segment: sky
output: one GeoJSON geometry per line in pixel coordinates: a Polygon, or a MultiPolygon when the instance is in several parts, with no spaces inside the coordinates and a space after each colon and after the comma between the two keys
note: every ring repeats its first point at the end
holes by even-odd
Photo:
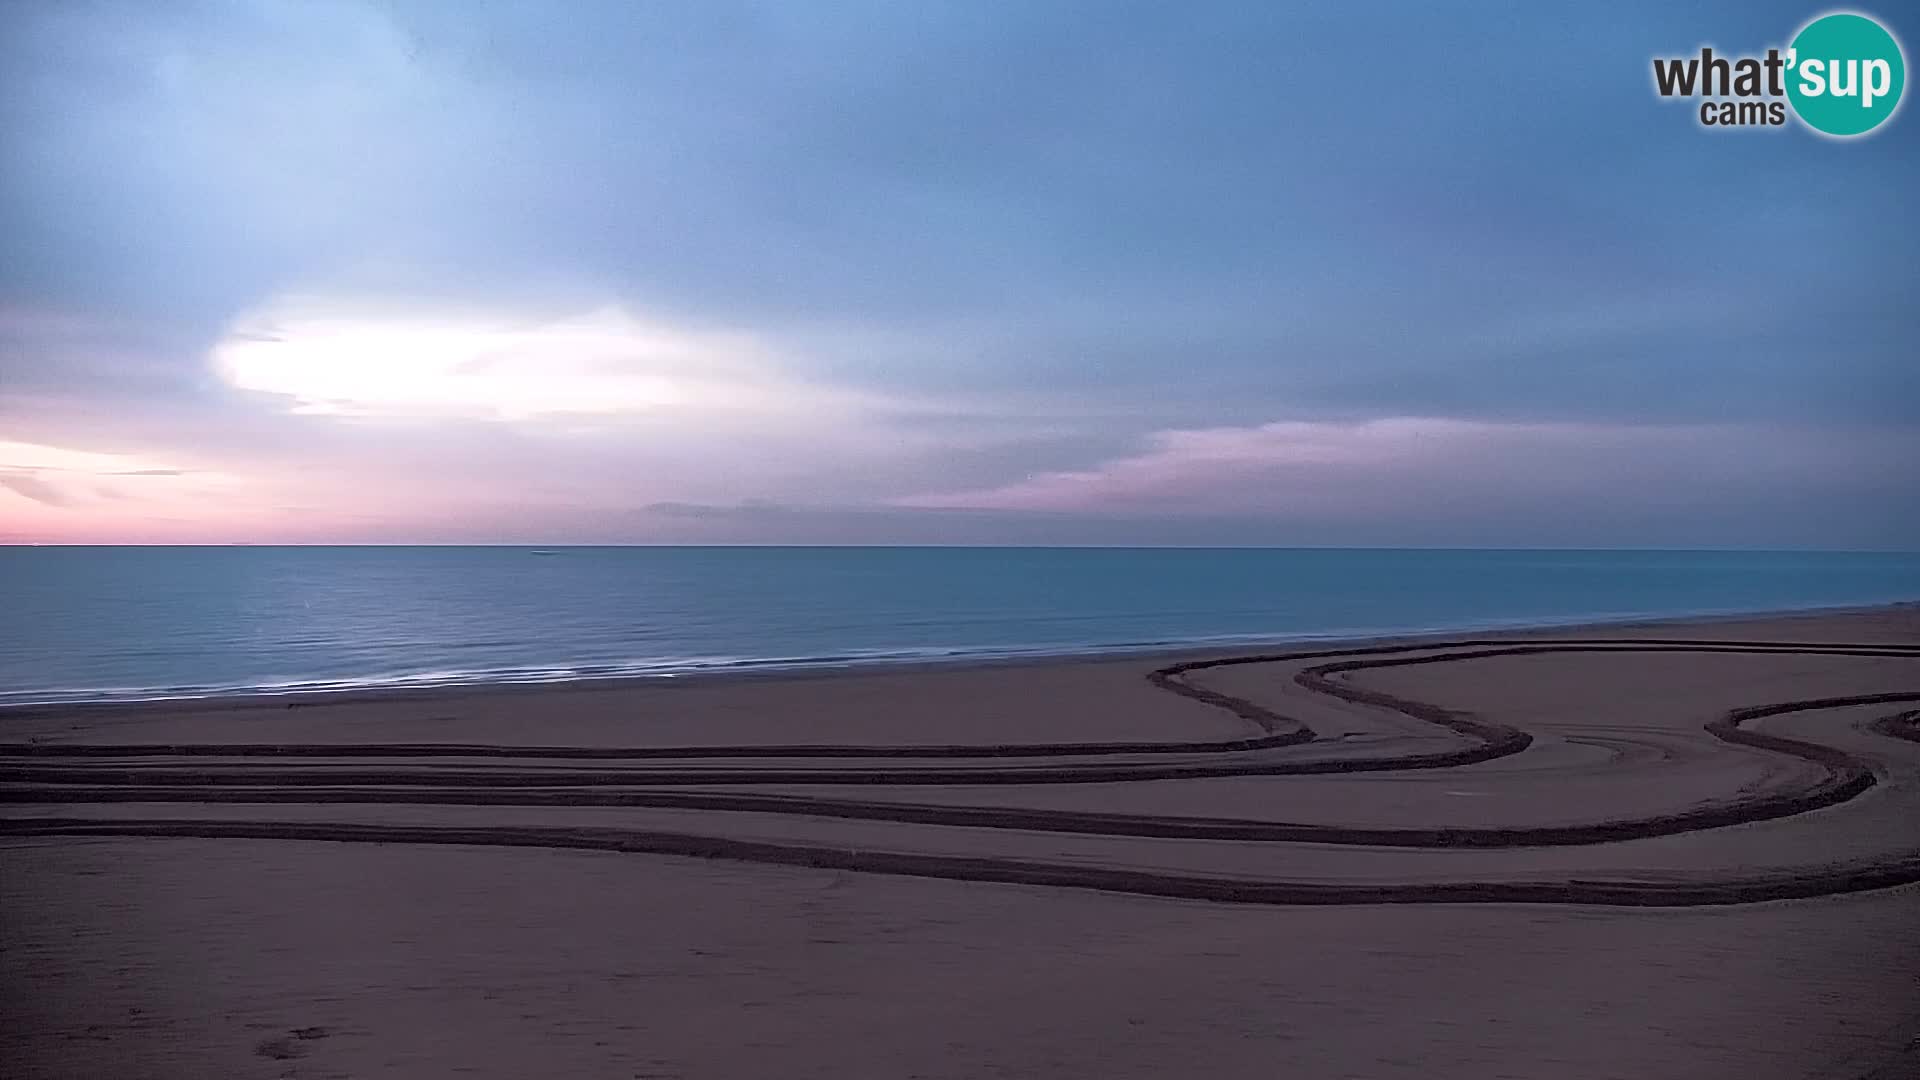
{"type": "MultiPolygon", "coordinates": [[[[13,0],[0,20],[0,541],[104,543],[808,543],[1920,548],[1920,219],[1920,121],[1909,107],[1869,138],[1829,141],[1802,128],[1710,130],[1652,90],[1651,57],[1782,46],[1820,7],[1773,3],[1595,5],[984,0],[950,3],[529,2],[13,0]]],[[[1889,8],[1893,32],[1920,35],[1920,17],[1889,8]]]]}

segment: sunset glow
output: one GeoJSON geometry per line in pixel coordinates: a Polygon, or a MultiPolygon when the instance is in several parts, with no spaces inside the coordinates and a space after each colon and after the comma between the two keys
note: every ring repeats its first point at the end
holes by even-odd
{"type": "Polygon", "coordinates": [[[286,397],[300,412],[340,415],[461,416],[513,420],[569,414],[632,413],[675,407],[739,407],[752,399],[751,379],[764,359],[761,348],[744,335],[687,332],[640,322],[615,308],[547,323],[344,315],[260,315],[241,321],[211,353],[217,371],[236,388],[286,397]]]}
{"type": "MultiPolygon", "coordinates": [[[[1491,545],[1906,547],[1920,530],[1911,221],[1912,132],[1828,145],[1791,130],[1706,138],[1627,73],[1689,39],[1594,11],[1408,6],[1386,13],[1329,9],[1304,36],[1283,8],[1226,4],[1204,21],[1051,4],[793,11],[776,6],[581,4],[558,18],[537,6],[235,3],[218,5],[11,5],[0,16],[0,96],[7,108],[6,267],[0,298],[0,535],[23,541],[1491,545]],[[1392,82],[1351,87],[1337,52],[1295,42],[1368,41],[1374,70],[1429,70],[1432,40],[1450,41],[1449,71],[1503,71],[1502,79],[1455,79],[1411,108],[1392,82]],[[1512,86],[1550,84],[1581,113],[1515,107],[1512,86]],[[1780,184],[1699,185],[1703,175],[1789,177],[1780,184]]],[[[1790,22],[1747,4],[1671,17],[1745,48],[1790,22]]]]}

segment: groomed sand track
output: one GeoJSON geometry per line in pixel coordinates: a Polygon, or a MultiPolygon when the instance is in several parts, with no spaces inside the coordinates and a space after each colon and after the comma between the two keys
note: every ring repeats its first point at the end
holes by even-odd
{"type": "MultiPolygon", "coordinates": [[[[1584,746],[1611,756],[1578,765],[1588,785],[1615,775],[1623,790],[1661,779],[1623,764],[1632,756],[1658,763],[1678,753],[1769,765],[1650,811],[1613,813],[1612,799],[1593,799],[1590,818],[1479,823],[1294,821],[1202,813],[1124,812],[1131,785],[1331,776],[1365,784],[1346,798],[1439,774],[1467,777],[1495,798],[1514,775],[1488,766],[1540,754],[1526,721],[1491,718],[1367,686],[1369,672],[1592,653],[1626,670],[1653,654],[1716,655],[1756,662],[1816,657],[1920,660],[1920,646],[1643,638],[1457,640],[1214,658],[1160,667],[1145,676],[1157,690],[1229,712],[1250,726],[1247,736],[1220,740],[911,745],[527,746],[456,744],[152,744],[10,743],[0,746],[0,836],[153,836],[479,845],[619,851],[1240,903],[1329,904],[1500,902],[1654,906],[1737,904],[1871,890],[1920,882],[1920,827],[1910,815],[1920,760],[1920,689],[1742,704],[1667,732],[1597,731],[1584,746]],[[1278,695],[1225,690],[1210,678],[1266,672],[1341,709],[1358,732],[1319,733],[1278,695]],[[1092,809],[1037,805],[1034,793],[1065,785],[1101,785],[1117,794],[1092,809]]],[[[1541,757],[1547,780],[1563,765],[1541,757]]]]}

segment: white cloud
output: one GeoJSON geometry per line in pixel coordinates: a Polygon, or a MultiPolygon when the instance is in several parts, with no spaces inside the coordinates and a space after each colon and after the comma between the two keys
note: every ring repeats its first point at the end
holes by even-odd
{"type": "Polygon", "coordinates": [[[238,320],[211,354],[215,370],[236,388],[284,396],[298,412],[339,415],[451,417],[522,421],[546,417],[621,414],[789,413],[850,410],[874,402],[786,376],[776,351],[751,334],[675,327],[609,307],[571,318],[540,320],[471,316],[397,315],[283,301],[238,320]]]}

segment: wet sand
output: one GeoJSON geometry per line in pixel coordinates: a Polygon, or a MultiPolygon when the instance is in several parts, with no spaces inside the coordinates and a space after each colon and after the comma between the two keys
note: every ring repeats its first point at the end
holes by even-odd
{"type": "Polygon", "coordinates": [[[14,711],[0,715],[0,1071],[11,1076],[1370,1076],[1895,1077],[1920,1066],[1920,608],[1231,653],[826,674],[14,711]]]}

